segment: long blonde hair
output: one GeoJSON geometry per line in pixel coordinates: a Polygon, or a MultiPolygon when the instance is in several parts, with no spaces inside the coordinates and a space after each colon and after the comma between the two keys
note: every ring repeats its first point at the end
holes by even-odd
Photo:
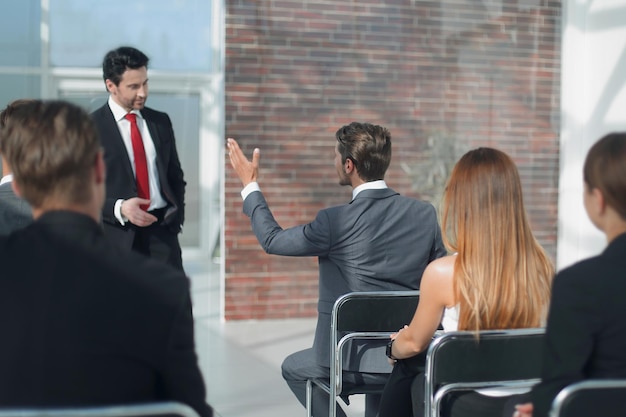
{"type": "Polygon", "coordinates": [[[455,297],[459,307],[459,330],[477,330],[536,327],[541,325],[549,303],[551,282],[554,271],[551,261],[534,237],[529,225],[523,203],[521,184],[517,168],[511,158],[501,151],[490,148],[478,148],[467,153],[457,162],[448,181],[442,204],[442,223],[444,244],[452,252],[457,252],[453,277],[455,297]]]}

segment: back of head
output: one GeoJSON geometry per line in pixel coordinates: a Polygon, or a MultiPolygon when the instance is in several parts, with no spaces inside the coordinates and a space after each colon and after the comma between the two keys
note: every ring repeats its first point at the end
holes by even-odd
{"type": "Polygon", "coordinates": [[[104,57],[102,66],[103,68],[103,78],[106,83],[107,78],[112,81],[115,85],[119,85],[123,73],[128,69],[137,69],[148,66],[149,58],[141,51],[135,48],[127,46],[123,46],[110,51],[104,57]]]}
{"type": "Polygon", "coordinates": [[[7,124],[15,110],[24,105],[37,101],[33,99],[17,99],[8,104],[2,112],[0,112],[0,128],[3,129],[7,124]]]}
{"type": "Polygon", "coordinates": [[[488,148],[478,148],[467,153],[457,162],[451,174],[444,194],[442,208],[442,227],[444,231],[444,242],[449,250],[458,252],[454,279],[456,299],[460,306],[459,329],[479,330],[486,329],[533,327],[539,325],[548,303],[553,270],[551,262],[532,234],[524,208],[521,183],[517,168],[509,156],[499,150],[488,148]]]}
{"type": "MultiPolygon", "coordinates": [[[[8,104],[6,108],[0,112],[0,130],[4,130],[9,121],[12,117],[15,111],[22,106],[26,105],[36,100],[33,99],[18,99],[8,104]]],[[[6,159],[2,155],[2,174],[3,176],[11,173],[11,169],[6,159]]],[[[4,154],[1,141],[0,142],[0,155],[4,154]]]]}
{"type": "Polygon", "coordinates": [[[22,195],[33,207],[40,208],[52,204],[84,204],[92,198],[91,184],[93,167],[100,149],[99,141],[94,125],[86,111],[76,105],[61,101],[34,101],[16,109],[4,130],[0,139],[1,148],[13,171],[14,180],[18,185],[22,195]]]}
{"type": "Polygon", "coordinates": [[[343,164],[347,159],[351,159],[356,168],[360,178],[367,182],[384,179],[384,176],[389,166],[391,158],[391,136],[389,131],[384,127],[367,123],[352,122],[348,125],[341,127],[336,133],[338,144],[337,150],[341,155],[343,164]]]}
{"type": "Polygon", "coordinates": [[[606,135],[597,141],[590,149],[588,153],[584,164],[583,173],[585,183],[590,190],[596,188],[600,190],[607,204],[615,210],[620,216],[622,220],[626,221],[626,132],[619,132],[606,135]]]}

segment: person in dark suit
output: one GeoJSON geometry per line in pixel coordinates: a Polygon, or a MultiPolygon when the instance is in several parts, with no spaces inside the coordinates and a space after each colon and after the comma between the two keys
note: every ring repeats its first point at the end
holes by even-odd
{"type": "Polygon", "coordinates": [[[85,111],[69,102],[34,102],[18,110],[0,138],[7,159],[13,168],[16,190],[32,205],[35,221],[25,228],[0,239],[0,332],[3,338],[0,349],[0,407],[97,406],[165,401],[178,401],[189,405],[204,417],[211,417],[214,413],[205,400],[205,387],[197,361],[188,278],[178,269],[139,254],[116,247],[104,237],[100,223],[101,211],[105,198],[105,167],[104,158],[93,122],[85,111]]]}
{"type": "MultiPolygon", "coordinates": [[[[30,207],[26,201],[16,196],[12,187],[12,181],[13,177],[9,164],[2,155],[2,177],[0,181],[0,235],[4,234],[8,234],[13,231],[24,227],[32,222],[32,212],[30,207]]],[[[0,114],[0,129],[4,129],[13,112],[22,105],[32,102],[32,100],[26,99],[20,99],[9,103],[5,109],[0,114]]],[[[4,153],[0,150],[0,156],[4,153]]]]}
{"type": "Polygon", "coordinates": [[[179,160],[171,122],[167,114],[145,107],[148,94],[147,56],[137,49],[130,47],[121,47],[107,53],[103,61],[103,77],[109,96],[108,102],[92,113],[105,153],[105,161],[107,168],[106,190],[107,194],[103,210],[105,234],[117,244],[169,263],[182,270],[181,250],[178,237],[184,223],[184,206],[185,182],[179,160]]]}
{"type": "MultiPolygon", "coordinates": [[[[319,287],[318,318],[313,347],[288,356],[282,364],[283,377],[300,402],[305,404],[307,378],[329,378],[330,334],[330,314],[334,303],[341,295],[353,291],[418,290],[422,274],[429,262],[446,254],[433,205],[402,196],[387,186],[383,179],[391,159],[391,136],[386,128],[366,123],[354,122],[337,130],[334,162],[340,185],[352,186],[352,200],[347,204],[321,210],[311,223],[283,230],[275,220],[257,184],[260,151],[256,148],[251,161],[247,160],[235,140],[229,137],[227,144],[231,163],[243,184],[244,213],[251,218],[252,229],[266,253],[291,256],[317,256],[319,260],[319,287]]],[[[385,349],[370,356],[361,352],[363,360],[348,367],[356,372],[344,372],[344,381],[350,382],[362,377],[365,381],[378,382],[387,379],[380,372],[388,372],[388,366],[380,361],[385,349]]],[[[327,415],[329,406],[329,396],[321,390],[314,389],[313,412],[316,417],[327,415]]],[[[376,415],[379,395],[369,395],[366,401],[366,416],[376,415]]],[[[338,415],[345,415],[338,406],[338,415]]]]}
{"type": "MultiPolygon", "coordinates": [[[[584,187],[584,205],[589,218],[595,226],[605,234],[608,245],[600,255],[582,261],[559,272],[554,280],[546,333],[543,361],[542,381],[534,388],[530,396],[532,402],[519,405],[514,415],[522,417],[543,417],[548,415],[552,402],[560,390],[573,383],[592,378],[626,378],[626,304],[624,300],[626,288],[626,132],[607,134],[590,148],[583,167],[584,187]]],[[[511,417],[511,411],[506,416],[511,417]]]]}

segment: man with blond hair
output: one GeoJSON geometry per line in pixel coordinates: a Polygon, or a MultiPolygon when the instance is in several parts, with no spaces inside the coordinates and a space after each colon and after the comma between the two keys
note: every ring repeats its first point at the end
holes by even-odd
{"type": "Polygon", "coordinates": [[[6,237],[0,237],[0,332],[3,338],[0,349],[0,407],[105,405],[173,401],[187,404],[204,417],[210,417],[214,414],[205,401],[205,386],[198,366],[194,343],[193,322],[188,279],[182,272],[168,265],[139,254],[113,246],[102,234],[101,211],[105,196],[105,166],[103,153],[93,122],[85,111],[69,102],[32,102],[16,111],[0,137],[5,156],[13,169],[15,188],[33,207],[34,223],[6,237]]]}

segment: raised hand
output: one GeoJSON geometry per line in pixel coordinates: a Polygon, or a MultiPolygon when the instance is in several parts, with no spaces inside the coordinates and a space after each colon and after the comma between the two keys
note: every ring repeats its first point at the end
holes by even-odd
{"type": "Polygon", "coordinates": [[[252,161],[248,160],[243,153],[235,139],[231,138],[227,138],[227,147],[231,165],[236,172],[244,187],[248,185],[249,183],[257,181],[260,155],[260,151],[257,147],[253,150],[252,161]]]}

